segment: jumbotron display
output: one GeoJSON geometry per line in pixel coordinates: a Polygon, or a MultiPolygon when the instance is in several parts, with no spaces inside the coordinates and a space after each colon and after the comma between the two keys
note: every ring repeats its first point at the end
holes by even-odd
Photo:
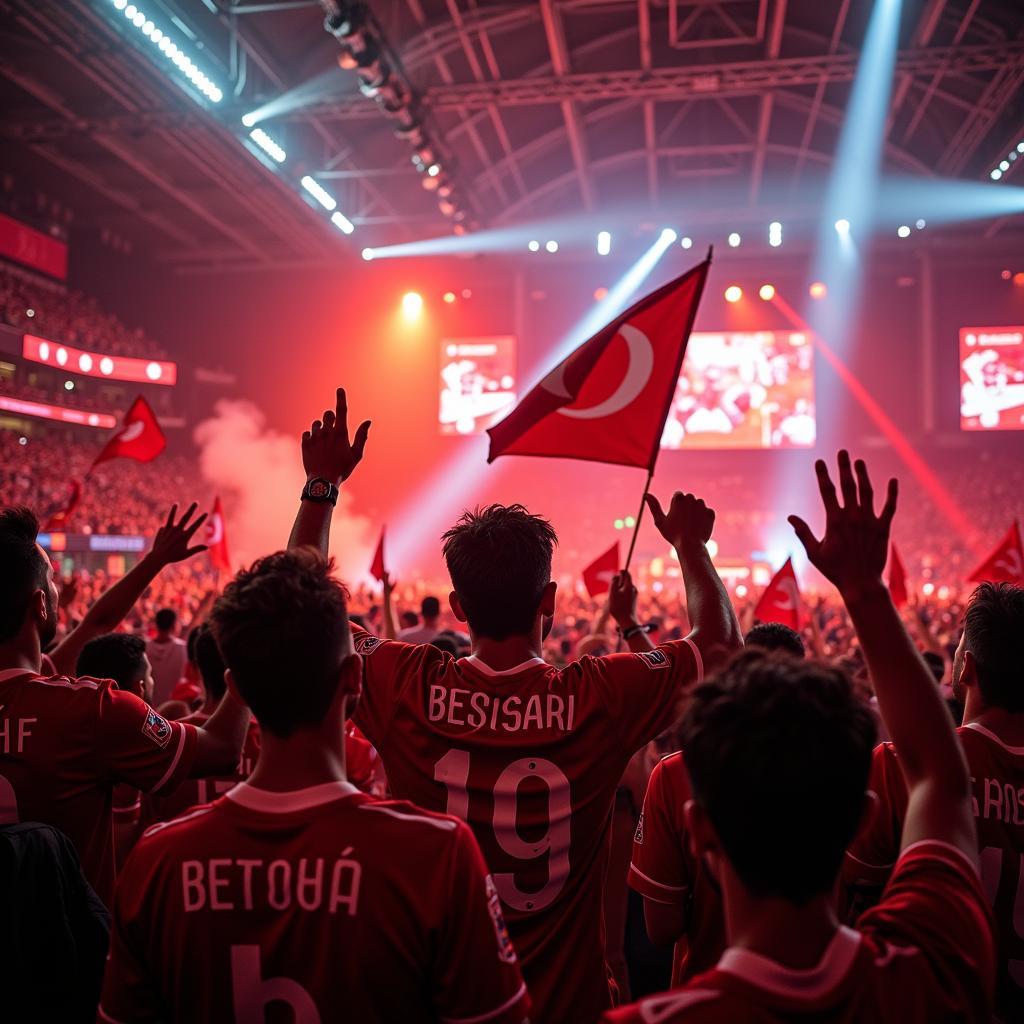
{"type": "Polygon", "coordinates": [[[1024,430],[1024,326],[990,327],[965,327],[960,330],[960,400],[961,430],[1024,430]]]}
{"type": "Polygon", "coordinates": [[[482,433],[499,421],[511,410],[516,401],[515,356],[515,336],[493,336],[475,338],[445,339],[441,341],[439,421],[441,433],[445,435],[469,435],[482,433]]]}
{"type": "Polygon", "coordinates": [[[661,443],[663,448],[719,448],[752,449],[812,447],[816,440],[813,361],[813,346],[808,335],[801,332],[694,332],[691,336],[661,443]]]}

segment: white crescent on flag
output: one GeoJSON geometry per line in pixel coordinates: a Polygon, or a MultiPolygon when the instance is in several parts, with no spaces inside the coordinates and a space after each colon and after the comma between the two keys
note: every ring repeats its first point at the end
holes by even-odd
{"type": "Polygon", "coordinates": [[[145,423],[141,420],[136,420],[124,426],[117,436],[118,441],[128,442],[136,440],[142,434],[145,429],[145,423]]]}
{"type": "Polygon", "coordinates": [[[219,514],[213,513],[208,520],[205,528],[206,532],[205,543],[209,546],[213,546],[219,544],[223,540],[224,532],[224,526],[222,517],[219,514]]]}
{"type": "Polygon", "coordinates": [[[1003,552],[1001,556],[993,562],[993,566],[1003,571],[1008,575],[1012,577],[1019,577],[1024,576],[1024,565],[1022,565],[1021,554],[1018,550],[1011,548],[1003,552]]]}
{"type": "Polygon", "coordinates": [[[776,585],[778,590],[781,591],[771,602],[773,606],[780,610],[788,611],[792,611],[796,609],[798,601],[798,596],[795,583],[792,579],[784,578],[778,581],[776,585]]]}

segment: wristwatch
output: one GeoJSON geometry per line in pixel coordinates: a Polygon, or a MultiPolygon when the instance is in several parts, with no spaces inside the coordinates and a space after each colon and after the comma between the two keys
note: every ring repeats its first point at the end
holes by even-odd
{"type": "Polygon", "coordinates": [[[629,627],[624,630],[620,627],[618,631],[622,638],[628,640],[633,636],[641,633],[648,634],[654,631],[654,625],[650,623],[645,624],[637,624],[629,627]]]}
{"type": "Polygon", "coordinates": [[[320,477],[315,477],[308,480],[303,489],[301,496],[302,500],[307,500],[319,503],[325,503],[329,502],[332,506],[336,506],[339,494],[338,488],[327,479],[320,477]]]}

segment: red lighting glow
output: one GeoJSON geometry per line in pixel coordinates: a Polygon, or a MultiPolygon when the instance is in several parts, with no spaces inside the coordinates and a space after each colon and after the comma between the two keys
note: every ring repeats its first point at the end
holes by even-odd
{"type": "Polygon", "coordinates": [[[608,293],[608,289],[602,286],[594,290],[593,296],[596,301],[601,301],[606,297],[608,293]]]}
{"type": "Polygon", "coordinates": [[[104,429],[110,429],[117,425],[117,419],[113,414],[97,413],[43,403],[0,396],[0,410],[38,418],[104,429]]]}
{"type": "Polygon", "coordinates": [[[456,296],[454,292],[448,291],[443,294],[443,301],[448,304],[453,304],[456,300],[456,296]]]}
{"type": "Polygon", "coordinates": [[[149,360],[97,354],[56,343],[26,333],[23,337],[22,357],[27,360],[61,368],[79,375],[127,381],[173,386],[177,379],[177,367],[174,362],[149,360]]]}
{"type": "Polygon", "coordinates": [[[809,293],[812,298],[817,299],[823,299],[827,294],[827,287],[823,282],[817,281],[811,284],[809,288],[809,293]]]}
{"type": "Polygon", "coordinates": [[[1013,283],[1019,287],[1024,286],[1024,272],[1018,272],[1013,275],[1013,283]]]}

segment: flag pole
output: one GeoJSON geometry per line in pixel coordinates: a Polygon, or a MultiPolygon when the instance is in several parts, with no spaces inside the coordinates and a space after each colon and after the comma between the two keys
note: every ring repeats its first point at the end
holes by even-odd
{"type": "Polygon", "coordinates": [[[654,469],[650,468],[648,473],[640,501],[639,509],[637,514],[634,528],[623,571],[628,571],[637,541],[643,515],[646,505],[645,499],[650,487],[654,473],[654,469]]]}

